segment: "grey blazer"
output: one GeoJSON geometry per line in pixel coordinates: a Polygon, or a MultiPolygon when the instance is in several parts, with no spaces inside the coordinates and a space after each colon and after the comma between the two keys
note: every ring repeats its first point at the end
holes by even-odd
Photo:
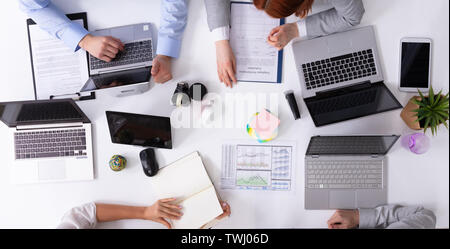
{"type": "Polygon", "coordinates": [[[374,209],[359,209],[359,228],[362,229],[435,229],[436,225],[436,217],[433,212],[422,207],[405,207],[397,205],[388,205],[386,206],[381,206],[374,209]]]}
{"type": "Polygon", "coordinates": [[[204,0],[205,2],[206,9],[207,13],[207,18],[208,24],[210,31],[214,30],[214,29],[226,26],[230,27],[230,0],[204,0]]]}
{"type": "MultiPolygon", "coordinates": [[[[347,30],[350,28],[359,24],[365,12],[362,0],[322,0],[322,2],[330,4],[333,8],[323,12],[308,16],[305,20],[307,33],[309,38],[317,37],[347,30]]],[[[205,0],[205,4],[207,13],[208,25],[211,31],[217,28],[231,25],[230,24],[230,0],[205,0]]]]}

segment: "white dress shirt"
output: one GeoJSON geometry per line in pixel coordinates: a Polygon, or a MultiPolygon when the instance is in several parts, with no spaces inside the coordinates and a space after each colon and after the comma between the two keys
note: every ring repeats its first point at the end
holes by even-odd
{"type": "Polygon", "coordinates": [[[97,224],[96,211],[96,207],[95,203],[90,203],[73,208],[64,215],[61,222],[57,227],[57,229],[91,229],[95,228],[97,224]]]}

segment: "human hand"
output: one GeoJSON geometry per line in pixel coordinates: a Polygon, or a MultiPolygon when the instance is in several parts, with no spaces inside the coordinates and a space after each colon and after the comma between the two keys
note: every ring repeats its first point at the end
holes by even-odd
{"type": "Polygon", "coordinates": [[[145,208],[144,215],[144,219],[149,220],[151,220],[160,223],[164,225],[168,228],[170,229],[171,227],[170,223],[165,218],[170,219],[179,220],[182,215],[184,215],[179,211],[183,208],[182,207],[178,205],[173,204],[171,203],[177,199],[174,198],[169,198],[165,199],[159,200],[156,203],[151,206],[145,208]]]}
{"type": "Polygon", "coordinates": [[[329,230],[330,229],[351,229],[356,228],[359,224],[359,211],[357,210],[337,210],[333,215],[327,222],[329,230]]]}
{"type": "Polygon", "coordinates": [[[291,40],[299,36],[299,32],[296,23],[288,23],[290,24],[285,24],[281,26],[279,26],[273,29],[272,30],[269,35],[268,39],[268,43],[273,46],[279,50],[283,49],[291,40]]]}
{"type": "Polygon", "coordinates": [[[153,61],[153,65],[151,71],[152,76],[153,76],[156,83],[164,83],[172,79],[171,68],[171,57],[166,56],[162,55],[157,55],[155,59],[153,61]]]}
{"type": "Polygon", "coordinates": [[[224,212],[215,219],[220,220],[226,217],[231,215],[231,209],[228,203],[223,201],[220,201],[221,206],[223,210],[223,211],[224,212]]]}
{"type": "Polygon", "coordinates": [[[93,56],[97,58],[106,62],[111,62],[116,56],[119,51],[123,51],[125,46],[120,40],[110,36],[95,36],[88,34],[79,42],[79,46],[88,52],[93,56]]]}
{"type": "Polygon", "coordinates": [[[236,60],[230,44],[228,40],[222,40],[216,42],[216,49],[217,67],[217,71],[219,80],[227,86],[232,88],[233,84],[237,84],[237,80],[235,76],[236,72],[236,60]]]}

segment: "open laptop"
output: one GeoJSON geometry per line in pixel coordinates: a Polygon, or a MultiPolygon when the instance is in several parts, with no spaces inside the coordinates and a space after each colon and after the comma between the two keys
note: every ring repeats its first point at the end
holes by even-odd
{"type": "Polygon", "coordinates": [[[119,52],[114,60],[110,62],[105,62],[89,55],[89,60],[90,78],[81,90],[83,92],[109,88],[116,88],[115,96],[127,96],[142,93],[149,90],[150,86],[151,70],[154,50],[152,26],[150,23],[137,24],[100,30],[91,33],[96,36],[111,36],[121,40],[125,44],[125,48],[123,52],[119,52]]]}
{"type": "Polygon", "coordinates": [[[94,179],[92,145],[91,122],[71,98],[62,100],[30,101],[0,103],[0,118],[9,128],[11,133],[9,139],[14,145],[10,152],[15,157],[10,169],[12,183],[19,184],[50,182],[75,181],[90,180],[94,179]]]}
{"type": "Polygon", "coordinates": [[[318,136],[311,138],[306,154],[305,161],[305,209],[311,210],[334,209],[374,208],[387,203],[387,164],[386,155],[399,138],[399,136],[344,136],[340,137],[326,136],[318,136]]]}
{"type": "Polygon", "coordinates": [[[321,126],[356,118],[401,108],[402,106],[385,85],[374,31],[372,26],[366,27],[310,40],[300,41],[293,44],[293,50],[302,90],[302,95],[316,126],[321,126]]]}

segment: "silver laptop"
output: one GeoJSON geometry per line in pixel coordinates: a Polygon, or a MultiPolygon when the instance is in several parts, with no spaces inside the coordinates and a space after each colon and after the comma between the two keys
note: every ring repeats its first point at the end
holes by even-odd
{"type": "Polygon", "coordinates": [[[5,139],[10,140],[14,146],[10,152],[14,159],[10,169],[12,183],[21,184],[48,182],[81,181],[94,179],[92,147],[91,122],[71,98],[63,100],[37,101],[12,102],[0,103],[0,119],[10,128],[10,137],[5,139]]]}
{"type": "Polygon", "coordinates": [[[319,136],[311,138],[305,158],[305,209],[311,210],[334,209],[343,209],[372,208],[382,205],[387,204],[387,180],[386,176],[387,168],[387,164],[386,155],[390,149],[398,140],[399,136],[343,136],[339,137],[327,136],[319,136]]]}
{"type": "Polygon", "coordinates": [[[153,61],[154,51],[152,24],[148,23],[130,25],[100,30],[91,33],[97,36],[111,36],[121,40],[125,44],[125,48],[123,52],[119,52],[114,60],[110,62],[105,62],[89,55],[89,60],[90,78],[81,91],[83,92],[96,90],[100,89],[115,88],[115,96],[125,96],[142,93],[148,90],[151,76],[151,69],[153,61]]]}
{"type": "Polygon", "coordinates": [[[310,40],[295,42],[293,46],[293,51],[299,76],[303,97],[314,122],[316,126],[321,126],[383,112],[401,108],[400,104],[383,82],[383,75],[374,31],[372,26],[362,28],[310,40]]]}

